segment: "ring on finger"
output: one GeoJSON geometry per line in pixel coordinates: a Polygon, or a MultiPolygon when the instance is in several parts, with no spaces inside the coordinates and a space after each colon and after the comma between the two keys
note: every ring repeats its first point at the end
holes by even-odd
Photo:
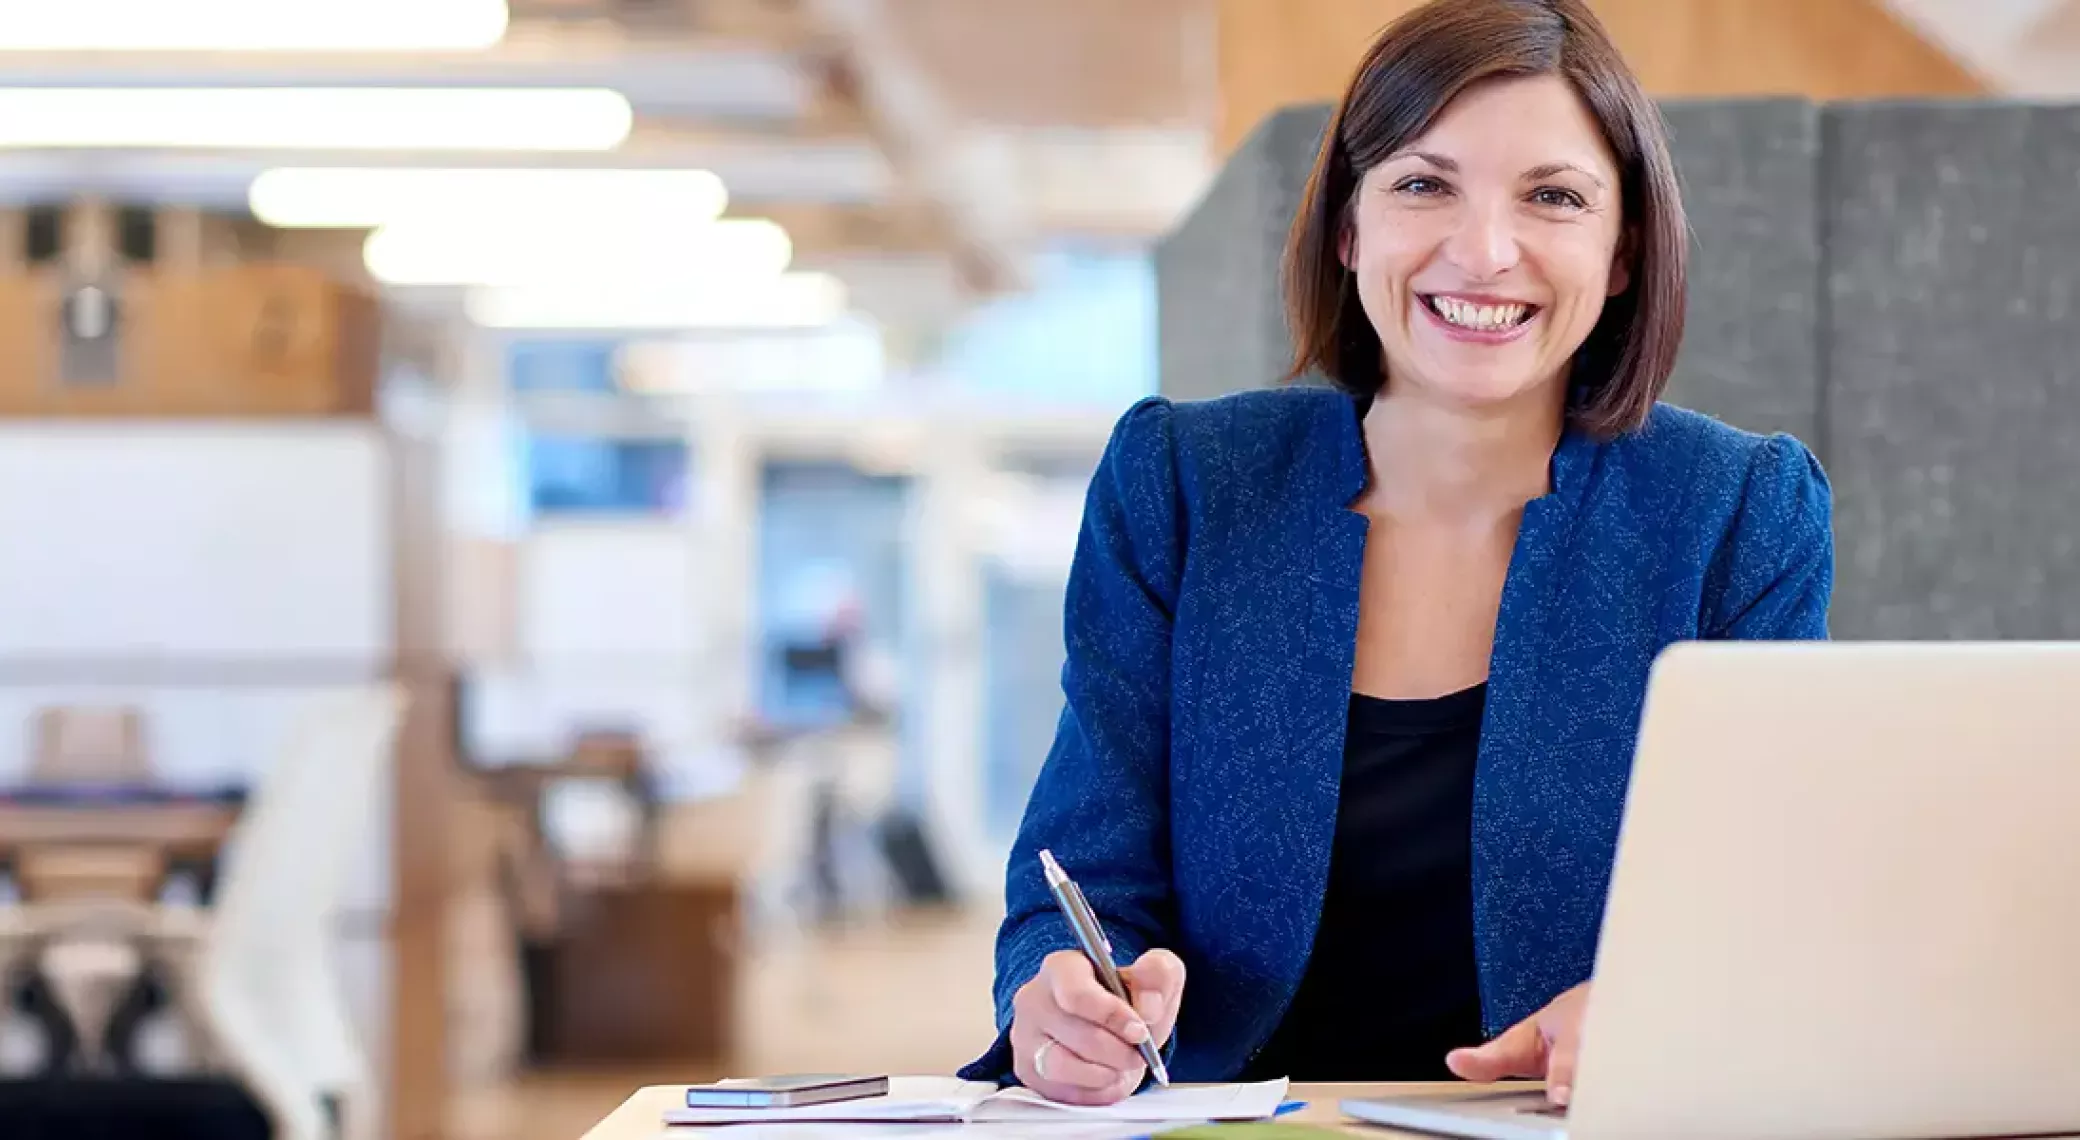
{"type": "Polygon", "coordinates": [[[1046,1037],[1036,1050],[1033,1059],[1034,1072],[1043,1080],[1049,1080],[1054,1079],[1047,1073],[1046,1062],[1049,1053],[1058,1043],[1053,1037],[1046,1037]]]}

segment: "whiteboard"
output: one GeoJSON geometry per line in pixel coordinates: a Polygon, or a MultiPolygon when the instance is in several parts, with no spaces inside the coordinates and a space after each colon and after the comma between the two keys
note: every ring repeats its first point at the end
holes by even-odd
{"type": "Polygon", "coordinates": [[[0,658],[313,661],[369,664],[389,658],[393,638],[392,563],[386,450],[379,426],[367,423],[37,423],[0,428],[0,658]]]}

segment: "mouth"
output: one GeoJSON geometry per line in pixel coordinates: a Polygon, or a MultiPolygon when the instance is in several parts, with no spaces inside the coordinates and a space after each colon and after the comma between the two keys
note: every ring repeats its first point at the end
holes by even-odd
{"type": "Polygon", "coordinates": [[[1525,327],[1542,311],[1539,306],[1521,302],[1495,301],[1479,301],[1439,294],[1418,294],[1422,307],[1441,324],[1452,332],[1484,340],[1506,339],[1525,327]]]}

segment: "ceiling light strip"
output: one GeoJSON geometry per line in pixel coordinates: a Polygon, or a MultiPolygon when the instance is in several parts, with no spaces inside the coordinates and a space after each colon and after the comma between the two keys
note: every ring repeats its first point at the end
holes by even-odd
{"type": "Polygon", "coordinates": [[[382,151],[606,151],[621,145],[633,127],[633,108],[620,92],[598,88],[0,88],[0,149],[258,149],[382,151]]]}

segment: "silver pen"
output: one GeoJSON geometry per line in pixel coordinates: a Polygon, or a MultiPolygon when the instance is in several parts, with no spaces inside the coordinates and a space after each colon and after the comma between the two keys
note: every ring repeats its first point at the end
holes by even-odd
{"type": "MultiPolygon", "coordinates": [[[[1042,849],[1039,854],[1047,884],[1073,930],[1083,952],[1092,963],[1102,984],[1113,994],[1132,1006],[1132,1000],[1113,960],[1109,943],[1094,912],[1078,887],[1065,873],[1048,850],[1042,849]]],[[[1169,1087],[1169,1077],[1153,1035],[1153,1027],[1148,1027],[1148,1035],[1138,1044],[1138,1049],[1157,1085],[1169,1087]]]]}

